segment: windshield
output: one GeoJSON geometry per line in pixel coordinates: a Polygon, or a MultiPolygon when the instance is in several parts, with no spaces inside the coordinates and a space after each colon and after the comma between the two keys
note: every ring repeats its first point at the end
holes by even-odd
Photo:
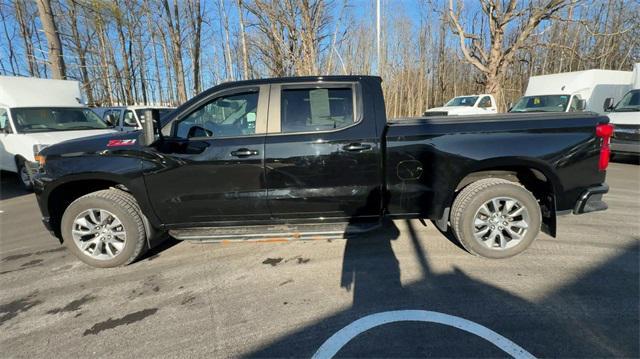
{"type": "Polygon", "coordinates": [[[625,112],[640,111],[640,90],[634,90],[636,91],[631,91],[627,93],[617,105],[613,111],[616,112],[625,112]]]}
{"type": "Polygon", "coordinates": [[[106,129],[110,127],[103,121],[91,110],[87,108],[16,108],[11,110],[14,123],[18,132],[27,133],[39,132],[60,131],[98,129],[106,129]]]}
{"type": "Polygon", "coordinates": [[[445,107],[456,106],[473,106],[477,100],[479,96],[465,96],[463,97],[456,97],[449,101],[445,106],[445,107]]]}
{"type": "Polygon", "coordinates": [[[571,95],[544,95],[542,96],[525,96],[520,99],[510,111],[511,112],[562,112],[566,111],[571,95]]]}

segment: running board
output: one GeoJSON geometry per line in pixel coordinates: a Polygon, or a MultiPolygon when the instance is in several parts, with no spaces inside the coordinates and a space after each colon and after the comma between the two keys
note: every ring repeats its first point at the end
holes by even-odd
{"type": "Polygon", "coordinates": [[[355,224],[343,223],[305,224],[266,225],[244,226],[214,227],[201,227],[185,229],[177,229],[169,230],[169,234],[173,237],[179,240],[192,240],[204,242],[221,242],[232,241],[255,242],[280,242],[298,240],[317,240],[340,239],[355,235],[367,233],[380,227],[380,222],[373,223],[359,223],[355,224]]]}

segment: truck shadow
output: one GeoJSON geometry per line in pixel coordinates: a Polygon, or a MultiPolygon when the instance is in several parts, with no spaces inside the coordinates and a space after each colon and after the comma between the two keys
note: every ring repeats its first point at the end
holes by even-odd
{"type": "MultiPolygon", "coordinates": [[[[340,285],[344,289],[353,292],[353,303],[351,307],[295,331],[247,355],[249,357],[310,357],[333,334],[358,319],[374,313],[403,309],[435,311],[464,318],[485,326],[506,337],[536,356],[579,357],[639,357],[638,299],[639,295],[638,250],[637,243],[607,262],[533,302],[478,279],[483,273],[468,274],[458,268],[449,273],[433,272],[413,222],[405,221],[406,232],[422,274],[422,279],[403,285],[400,279],[400,266],[391,244],[399,238],[400,230],[393,221],[385,221],[379,229],[360,236],[347,236],[340,285]]],[[[362,333],[346,344],[337,354],[342,357],[502,357],[506,354],[483,339],[451,327],[429,323],[406,322],[384,325],[362,333]]],[[[525,268],[514,273],[503,273],[526,281],[529,274],[525,268]]]]}
{"type": "Polygon", "coordinates": [[[22,188],[19,183],[18,177],[19,176],[15,173],[4,171],[0,171],[0,200],[7,200],[12,198],[31,194],[32,192],[27,191],[22,188]]]}

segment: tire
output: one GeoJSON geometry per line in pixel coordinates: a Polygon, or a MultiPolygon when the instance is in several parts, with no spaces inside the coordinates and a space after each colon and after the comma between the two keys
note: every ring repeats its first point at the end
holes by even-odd
{"type": "Polygon", "coordinates": [[[18,181],[22,188],[27,191],[32,191],[33,186],[29,172],[25,164],[25,160],[19,157],[16,161],[18,178],[18,181]]]}
{"type": "Polygon", "coordinates": [[[502,179],[490,178],[473,182],[460,192],[453,203],[450,220],[452,229],[460,244],[470,253],[484,257],[496,259],[511,257],[520,253],[527,249],[539,234],[541,222],[541,211],[535,196],[520,184],[502,179]]]}
{"type": "Polygon", "coordinates": [[[148,248],[143,216],[136,201],[129,193],[114,188],[91,193],[77,199],[68,206],[62,217],[61,228],[65,246],[79,259],[85,263],[95,267],[106,268],[128,265],[141,256],[148,248]]]}

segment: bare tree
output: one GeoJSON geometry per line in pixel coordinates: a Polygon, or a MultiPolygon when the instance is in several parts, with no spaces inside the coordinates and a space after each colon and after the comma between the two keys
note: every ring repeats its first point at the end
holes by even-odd
{"type": "MultiPolygon", "coordinates": [[[[501,107],[506,107],[503,95],[503,81],[508,69],[513,64],[517,51],[522,49],[542,20],[547,19],[569,4],[569,0],[545,0],[540,5],[531,3],[523,8],[518,8],[518,0],[510,0],[505,5],[503,0],[481,0],[480,3],[489,28],[489,42],[488,47],[483,46],[483,39],[481,35],[465,31],[460,20],[460,11],[456,12],[453,0],[449,0],[449,7],[448,12],[454,32],[458,38],[460,47],[465,59],[477,69],[484,77],[485,92],[493,94],[499,100],[501,107]],[[521,23],[513,34],[509,34],[508,30],[511,23],[521,19],[521,23]]],[[[461,8],[460,2],[457,9],[461,8]]]]}
{"type": "Polygon", "coordinates": [[[52,71],[52,75],[54,79],[66,79],[66,72],[65,63],[63,55],[63,50],[56,24],[55,18],[52,9],[50,0],[37,0],[37,6],[42,26],[47,39],[49,54],[48,58],[52,71]]]}
{"type": "Polygon", "coordinates": [[[203,16],[201,9],[200,0],[192,0],[186,3],[189,15],[189,22],[191,29],[191,34],[192,40],[190,53],[193,72],[193,80],[192,78],[193,85],[192,89],[194,94],[198,94],[202,90],[201,81],[201,68],[200,64],[201,58],[201,44],[203,16]]]}
{"type": "Polygon", "coordinates": [[[17,0],[14,4],[16,19],[19,25],[20,31],[24,46],[24,53],[28,67],[30,76],[38,76],[40,75],[38,67],[35,59],[34,50],[32,39],[32,30],[28,20],[27,19],[28,17],[26,5],[23,1],[17,0]]]}
{"type": "Polygon", "coordinates": [[[236,0],[237,4],[238,12],[238,18],[242,51],[243,76],[243,79],[249,79],[249,58],[246,41],[245,28],[244,18],[243,11],[244,13],[242,2],[243,4],[243,0],[236,0]]]}
{"type": "Polygon", "coordinates": [[[176,79],[177,100],[181,103],[187,101],[185,74],[184,73],[184,67],[182,55],[182,43],[180,23],[180,16],[178,0],[173,0],[173,15],[168,0],[163,0],[162,4],[165,12],[166,20],[165,20],[168,27],[171,43],[172,54],[173,56],[172,61],[176,79]]]}

